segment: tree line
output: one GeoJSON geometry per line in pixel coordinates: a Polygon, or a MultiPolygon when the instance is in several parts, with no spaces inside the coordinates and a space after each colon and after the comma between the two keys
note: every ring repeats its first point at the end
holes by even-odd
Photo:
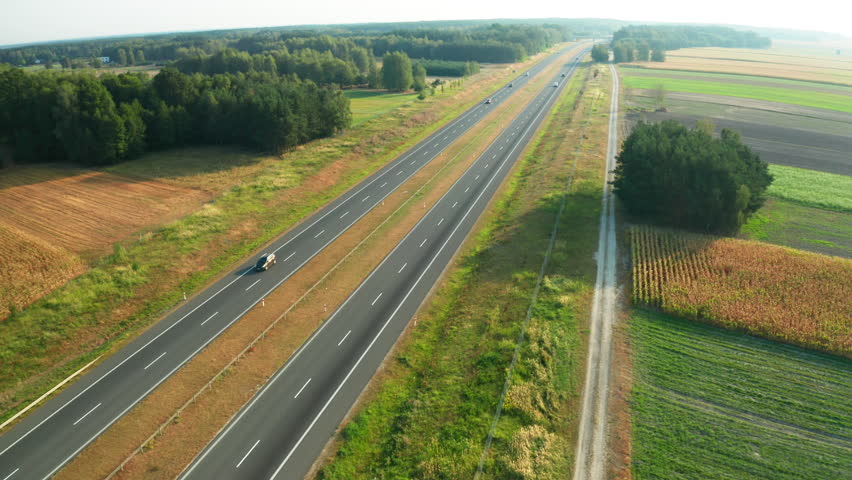
{"type": "Polygon", "coordinates": [[[152,62],[164,63],[202,56],[211,56],[224,49],[231,49],[251,55],[270,54],[276,51],[291,54],[304,50],[313,50],[321,53],[330,52],[334,58],[353,64],[362,74],[370,57],[376,58],[390,52],[403,51],[411,58],[439,60],[503,63],[520,61],[572,36],[565,26],[550,24],[532,25],[504,24],[473,25],[450,28],[429,28],[403,29],[365,34],[363,30],[338,28],[331,33],[309,30],[235,30],[220,32],[157,35],[135,38],[110,39],[53,43],[0,50],[0,62],[20,66],[38,63],[50,65],[59,63],[65,66],[97,66],[96,57],[110,57],[111,64],[130,65],[152,62]]]}
{"type": "Polygon", "coordinates": [[[682,48],[703,47],[752,48],[770,48],[771,40],[767,37],[762,37],[751,31],[741,31],[726,27],[696,26],[631,26],[621,28],[613,34],[613,38],[608,46],[600,44],[594,46],[592,52],[593,60],[599,62],[608,61],[610,51],[612,51],[614,63],[642,61],[664,62],[666,57],[666,51],[682,48]]]}
{"type": "Polygon", "coordinates": [[[654,222],[698,231],[728,234],[736,231],[765,202],[765,192],[772,180],[767,164],[743,142],[738,132],[722,128],[720,138],[713,138],[713,123],[705,122],[691,130],[674,119],[655,124],[639,123],[626,139],[618,156],[615,172],[614,191],[630,214],[654,222]]]}
{"type": "Polygon", "coordinates": [[[294,76],[266,72],[228,73],[209,76],[200,74],[188,75],[172,68],[164,69],[152,78],[142,74],[103,75],[99,77],[86,73],[64,73],[47,71],[37,74],[6,67],[0,69],[0,143],[11,144],[17,163],[68,161],[84,165],[107,165],[138,156],[145,151],[193,144],[233,144],[277,153],[316,138],[331,135],[351,124],[349,101],[339,89],[318,86],[315,82],[301,80],[294,76]]]}
{"type": "Polygon", "coordinates": [[[437,60],[420,58],[413,61],[422,65],[425,69],[428,75],[433,76],[465,77],[479,73],[480,69],[479,63],[475,61],[459,61],[437,60]]]}

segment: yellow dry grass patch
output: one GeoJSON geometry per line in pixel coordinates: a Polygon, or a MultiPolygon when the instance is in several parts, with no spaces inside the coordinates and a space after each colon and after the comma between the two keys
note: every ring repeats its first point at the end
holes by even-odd
{"type": "Polygon", "coordinates": [[[792,52],[788,49],[772,48],[766,50],[704,47],[700,48],[688,48],[667,52],[666,62],[648,62],[630,63],[632,65],[662,69],[728,73],[784,78],[808,81],[827,82],[848,85],[852,85],[852,62],[847,58],[839,56],[835,58],[813,54],[792,52]]]}
{"type": "Polygon", "coordinates": [[[18,310],[39,298],[47,292],[63,284],[84,271],[86,267],[79,257],[59,247],[15,229],[0,225],[0,318],[5,318],[13,305],[18,310]]]}

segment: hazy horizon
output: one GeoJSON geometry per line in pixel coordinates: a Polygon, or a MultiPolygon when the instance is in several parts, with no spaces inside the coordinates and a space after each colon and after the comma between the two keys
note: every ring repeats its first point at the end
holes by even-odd
{"type": "Polygon", "coordinates": [[[161,0],[148,0],[145,4],[102,0],[78,0],[72,3],[55,0],[34,0],[30,2],[17,2],[7,6],[0,34],[0,46],[7,47],[17,45],[116,36],[128,36],[198,31],[291,26],[493,19],[503,20],[549,18],[574,19],[609,19],[635,23],[650,22],[714,24],[747,27],[814,31],[852,37],[852,27],[842,15],[831,15],[833,5],[827,0],[817,0],[801,11],[777,8],[777,4],[736,2],[732,0],[719,0],[712,7],[685,11],[680,3],[669,0],[655,0],[641,4],[619,0],[604,5],[581,5],[571,6],[546,0],[531,0],[523,3],[523,9],[508,4],[494,5],[484,2],[460,3],[440,0],[426,7],[399,5],[388,0],[378,0],[366,5],[334,0],[304,3],[296,9],[270,0],[246,0],[239,3],[239,10],[235,12],[231,3],[220,0],[186,0],[178,3],[161,0]],[[50,17],[61,18],[64,22],[50,21],[43,12],[51,12],[50,17]]]}

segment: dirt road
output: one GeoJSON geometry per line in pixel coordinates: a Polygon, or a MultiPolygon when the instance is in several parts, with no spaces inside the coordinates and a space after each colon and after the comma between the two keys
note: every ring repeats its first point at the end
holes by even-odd
{"type": "Polygon", "coordinates": [[[618,144],[618,99],[619,85],[617,73],[610,64],[613,86],[610,109],[609,135],[606,160],[607,173],[604,180],[597,258],[597,279],[591,315],[589,349],[585,386],[583,391],[582,408],[573,480],[601,480],[605,478],[607,451],[607,406],[610,374],[612,326],[615,315],[616,289],[616,246],[613,195],[609,183],[615,164],[615,157],[618,144]]]}

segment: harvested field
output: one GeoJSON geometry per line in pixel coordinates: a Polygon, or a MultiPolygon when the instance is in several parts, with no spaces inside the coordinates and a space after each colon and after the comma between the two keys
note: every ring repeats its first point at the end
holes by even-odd
{"type": "Polygon", "coordinates": [[[46,293],[85,271],[86,267],[79,257],[50,243],[11,228],[0,225],[0,319],[6,318],[12,306],[19,310],[46,293]]]}
{"type": "Polygon", "coordinates": [[[633,299],[635,303],[647,305],[688,318],[743,331],[755,335],[852,358],[852,302],[852,261],[792,250],[760,243],[728,238],[721,238],[642,226],[630,229],[631,248],[633,263],[633,299]]]}
{"type": "Polygon", "coordinates": [[[849,360],[818,353],[636,308],[629,321],[634,364],[631,402],[633,445],[631,455],[633,479],[654,479],[821,480],[847,478],[852,466],[852,364],[849,360]]]}
{"type": "Polygon", "coordinates": [[[655,122],[673,118],[691,126],[699,119],[710,118],[716,125],[717,129],[729,128],[740,132],[744,142],[769,163],[790,166],[846,175],[852,175],[852,158],[849,154],[852,149],[852,114],[757,100],[741,99],[710,95],[678,93],[668,93],[666,102],[667,112],[639,111],[653,108],[653,92],[646,90],[631,90],[626,101],[635,110],[627,116],[632,124],[640,120],[655,122]]]}
{"type": "Polygon", "coordinates": [[[811,53],[796,53],[780,48],[772,48],[764,50],[706,47],[702,48],[688,48],[667,52],[666,62],[634,63],[628,65],[640,67],[652,66],[657,69],[730,73],[802,80],[845,85],[852,85],[852,59],[846,56],[815,55],[811,53]]]}
{"type": "Polygon", "coordinates": [[[210,197],[208,193],[149,180],[140,180],[97,171],[56,167],[25,167],[5,171],[0,184],[0,226],[15,229],[54,245],[79,254],[103,253],[111,244],[144,227],[178,218],[197,208],[210,197]]]}

